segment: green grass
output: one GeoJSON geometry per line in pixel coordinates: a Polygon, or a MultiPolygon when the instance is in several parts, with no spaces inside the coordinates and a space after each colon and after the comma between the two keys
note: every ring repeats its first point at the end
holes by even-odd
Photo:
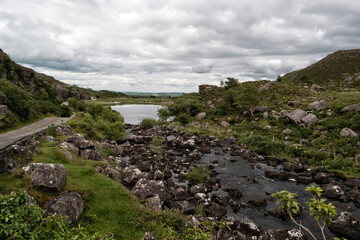
{"type": "Polygon", "coordinates": [[[148,209],[131,194],[126,188],[112,180],[100,174],[95,171],[95,166],[99,165],[103,166],[107,164],[106,162],[98,162],[90,160],[85,160],[79,157],[72,161],[67,160],[59,150],[59,146],[51,146],[51,143],[45,142],[41,142],[40,152],[34,156],[34,162],[52,163],[60,163],[64,165],[67,173],[67,184],[61,193],[47,192],[32,188],[28,177],[21,177],[21,170],[15,170],[15,174],[10,174],[4,173],[0,174],[0,193],[7,194],[14,190],[25,190],[39,202],[40,206],[44,207],[47,200],[64,192],[72,190],[78,191],[83,198],[85,203],[85,210],[77,223],[91,232],[99,231],[105,233],[110,232],[114,234],[117,239],[141,239],[146,231],[152,231],[160,234],[164,225],[174,226],[174,224],[182,226],[184,221],[183,217],[172,212],[166,211],[158,213],[148,209]]]}

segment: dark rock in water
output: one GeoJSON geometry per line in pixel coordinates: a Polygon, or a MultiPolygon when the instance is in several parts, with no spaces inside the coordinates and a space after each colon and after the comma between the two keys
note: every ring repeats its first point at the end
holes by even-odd
{"type": "Polygon", "coordinates": [[[195,212],[195,207],[194,205],[187,201],[175,201],[177,202],[172,202],[170,205],[171,208],[179,209],[182,213],[187,214],[194,214],[195,212]]]}
{"type": "Polygon", "coordinates": [[[193,186],[189,189],[190,194],[191,193],[192,194],[201,193],[205,193],[206,191],[204,184],[198,184],[193,186]]]}
{"type": "Polygon", "coordinates": [[[227,202],[228,198],[220,196],[220,195],[216,193],[211,196],[211,201],[213,201],[213,202],[223,206],[227,206],[227,202]]]}
{"type": "MultiPolygon", "coordinates": [[[[290,219],[290,217],[288,213],[285,209],[281,208],[281,209],[278,208],[276,209],[266,211],[271,215],[275,217],[285,221],[290,219]]],[[[300,206],[299,211],[297,214],[292,213],[292,217],[293,216],[295,217],[300,215],[302,214],[302,210],[303,210],[302,206],[300,206]]]]}
{"type": "Polygon", "coordinates": [[[223,206],[213,202],[210,203],[205,205],[204,208],[205,213],[209,216],[213,217],[217,217],[219,218],[225,216],[227,214],[227,210],[226,207],[223,206]]]}
{"type": "Polygon", "coordinates": [[[265,173],[266,177],[273,179],[285,180],[289,180],[288,179],[296,177],[296,174],[291,173],[287,172],[280,172],[270,171],[266,171],[265,173]]]}
{"type": "Polygon", "coordinates": [[[240,205],[236,203],[237,202],[232,199],[230,199],[229,202],[229,204],[233,211],[235,212],[239,211],[241,207],[240,206],[240,205]]]}
{"type": "Polygon", "coordinates": [[[338,200],[343,202],[347,202],[349,199],[344,191],[340,186],[331,184],[327,184],[322,186],[321,187],[323,191],[323,196],[328,198],[331,199],[338,200]]]}
{"type": "Polygon", "coordinates": [[[71,224],[77,221],[80,216],[83,212],[84,208],[84,203],[81,197],[78,192],[74,191],[63,194],[63,195],[53,198],[46,203],[46,213],[47,215],[54,214],[58,214],[64,216],[66,216],[66,221],[70,224],[71,224]]]}
{"type": "Polygon", "coordinates": [[[317,183],[322,184],[326,184],[330,182],[331,180],[331,179],[336,175],[332,173],[318,172],[318,174],[317,172],[313,178],[313,180],[317,183]]]}
{"type": "Polygon", "coordinates": [[[348,178],[345,182],[346,185],[354,187],[360,188],[360,178],[356,177],[352,178],[348,178]]]}
{"type": "Polygon", "coordinates": [[[52,190],[59,191],[65,186],[66,182],[66,172],[65,167],[61,164],[55,164],[35,163],[31,163],[24,167],[24,172],[30,176],[31,182],[35,187],[39,187],[48,190],[52,190]]]}
{"type": "Polygon", "coordinates": [[[338,216],[332,223],[329,227],[330,230],[337,234],[356,240],[360,240],[360,219],[357,218],[350,213],[345,211],[346,212],[341,212],[338,216]]]}
{"type": "Polygon", "coordinates": [[[174,193],[173,193],[175,200],[179,201],[181,200],[185,200],[189,198],[189,196],[187,192],[184,188],[180,187],[176,188],[178,189],[175,189],[174,193]]]}
{"type": "Polygon", "coordinates": [[[266,198],[258,198],[260,199],[255,199],[247,201],[252,205],[253,205],[257,207],[265,206],[266,204],[267,203],[266,198]]]}
{"type": "Polygon", "coordinates": [[[255,224],[250,222],[246,222],[241,220],[239,221],[235,221],[231,227],[232,230],[235,231],[239,231],[239,232],[248,236],[257,236],[254,238],[248,238],[251,239],[258,239],[258,237],[264,233],[263,229],[255,224]]]}
{"type": "Polygon", "coordinates": [[[240,199],[242,196],[243,195],[242,192],[236,189],[224,189],[224,191],[228,192],[229,197],[236,200],[240,199]]]}
{"type": "Polygon", "coordinates": [[[356,188],[352,189],[352,190],[348,192],[350,196],[351,200],[354,204],[356,207],[360,207],[360,191],[357,189],[356,188]]]}
{"type": "Polygon", "coordinates": [[[266,232],[257,239],[262,240],[306,240],[307,238],[305,234],[299,230],[297,229],[269,229],[265,231],[266,232]]]}
{"type": "Polygon", "coordinates": [[[288,163],[284,163],[284,169],[285,171],[289,171],[302,172],[304,170],[304,166],[299,162],[295,163],[291,163],[287,162],[288,163]]]}

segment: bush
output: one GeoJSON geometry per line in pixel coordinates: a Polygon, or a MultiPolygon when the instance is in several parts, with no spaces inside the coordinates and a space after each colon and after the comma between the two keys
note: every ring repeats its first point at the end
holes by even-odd
{"type": "Polygon", "coordinates": [[[65,105],[60,105],[60,113],[61,117],[70,117],[72,113],[71,109],[69,107],[65,105]]]}
{"type": "Polygon", "coordinates": [[[200,166],[192,166],[189,171],[188,175],[187,176],[189,180],[193,182],[197,182],[201,183],[205,181],[210,175],[211,174],[211,170],[206,167],[200,166]]]}
{"type": "Polygon", "coordinates": [[[79,226],[78,228],[71,228],[67,222],[65,221],[63,217],[56,215],[45,217],[45,211],[36,205],[28,205],[28,196],[23,192],[14,193],[14,192],[8,195],[0,195],[0,239],[85,239],[111,239],[111,237],[99,233],[91,234],[79,226]]]}
{"type": "Polygon", "coordinates": [[[140,122],[140,127],[143,129],[148,129],[153,127],[159,123],[154,119],[150,118],[146,118],[144,119],[140,122]]]}
{"type": "Polygon", "coordinates": [[[182,113],[178,115],[175,119],[175,121],[177,121],[181,123],[183,125],[185,125],[189,123],[190,122],[190,118],[186,113],[182,113]]]}
{"type": "Polygon", "coordinates": [[[56,137],[58,134],[57,130],[57,126],[56,126],[53,124],[51,124],[51,125],[47,127],[46,134],[50,136],[56,137]]]}
{"type": "Polygon", "coordinates": [[[76,109],[78,101],[78,100],[72,97],[71,97],[67,99],[67,101],[69,104],[69,106],[75,109],[76,109]]]}

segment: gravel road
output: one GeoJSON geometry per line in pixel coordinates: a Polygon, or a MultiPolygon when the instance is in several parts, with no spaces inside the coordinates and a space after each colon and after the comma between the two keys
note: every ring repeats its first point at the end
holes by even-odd
{"type": "Polygon", "coordinates": [[[58,125],[62,124],[68,121],[73,118],[74,115],[68,118],[54,117],[48,117],[41,120],[37,122],[16,130],[11,131],[3,134],[0,134],[0,149],[2,149],[27,136],[34,134],[43,130],[47,128],[50,124],[58,125]]]}

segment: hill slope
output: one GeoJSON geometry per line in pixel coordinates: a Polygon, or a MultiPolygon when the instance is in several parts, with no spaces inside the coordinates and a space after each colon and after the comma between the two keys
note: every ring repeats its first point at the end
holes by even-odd
{"type": "Polygon", "coordinates": [[[352,50],[341,50],[328,55],[328,56],[313,64],[303,69],[292,72],[287,74],[283,76],[283,80],[287,81],[291,81],[297,83],[313,83],[321,85],[327,85],[331,87],[342,86],[346,86],[353,87],[360,86],[360,49],[356,49],[352,50]]]}

